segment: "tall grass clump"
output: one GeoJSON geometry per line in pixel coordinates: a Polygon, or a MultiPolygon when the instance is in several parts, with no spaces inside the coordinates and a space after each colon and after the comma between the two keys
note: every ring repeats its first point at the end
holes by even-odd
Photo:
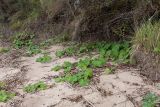
{"type": "Polygon", "coordinates": [[[156,52],[160,53],[160,22],[150,23],[152,22],[147,22],[144,24],[136,30],[135,36],[133,40],[134,48],[136,49],[140,49],[144,50],[148,52],[154,52],[158,53],[156,52]]]}

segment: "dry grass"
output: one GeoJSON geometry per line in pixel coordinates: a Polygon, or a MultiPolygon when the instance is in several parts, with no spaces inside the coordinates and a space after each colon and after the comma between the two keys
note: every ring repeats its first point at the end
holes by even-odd
{"type": "Polygon", "coordinates": [[[135,36],[133,40],[134,48],[139,49],[145,49],[143,50],[153,52],[157,52],[159,51],[160,53],[160,22],[150,23],[152,22],[148,22],[144,24],[139,28],[138,28],[135,34],[135,36]]]}

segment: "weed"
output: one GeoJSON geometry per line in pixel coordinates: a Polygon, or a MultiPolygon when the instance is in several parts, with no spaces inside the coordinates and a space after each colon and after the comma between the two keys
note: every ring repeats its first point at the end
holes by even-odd
{"type": "Polygon", "coordinates": [[[63,66],[65,74],[66,73],[67,73],[71,71],[73,66],[72,63],[68,62],[64,62],[63,66]]]}
{"type": "Polygon", "coordinates": [[[104,66],[106,63],[106,58],[102,57],[98,58],[95,58],[92,62],[92,66],[95,67],[99,67],[99,68],[104,66]]]}
{"type": "Polygon", "coordinates": [[[20,32],[16,33],[13,37],[15,37],[13,39],[13,43],[14,47],[18,49],[23,47],[24,46],[28,46],[31,42],[32,44],[32,39],[33,39],[35,35],[32,34],[27,32],[20,32]]]}
{"type": "Polygon", "coordinates": [[[107,58],[109,58],[113,60],[119,60],[121,62],[127,62],[127,61],[129,58],[130,54],[130,50],[131,50],[130,46],[128,42],[121,43],[117,43],[113,42],[114,43],[101,42],[98,42],[94,43],[85,43],[78,46],[77,44],[76,47],[71,47],[61,51],[57,51],[56,54],[56,56],[60,57],[64,56],[68,56],[77,55],[81,54],[85,52],[98,51],[99,55],[99,57],[104,58],[102,57],[107,58]]]}
{"type": "Polygon", "coordinates": [[[92,79],[93,73],[92,69],[86,68],[85,70],[81,71],[77,72],[79,73],[73,74],[67,73],[64,77],[60,77],[56,78],[57,83],[58,82],[63,82],[61,81],[68,82],[71,84],[79,84],[80,86],[84,86],[89,85],[90,79],[91,77],[92,79]]]}
{"type": "Polygon", "coordinates": [[[4,90],[0,90],[0,102],[6,102],[11,99],[15,96],[15,94],[8,92],[4,90]]]}
{"type": "Polygon", "coordinates": [[[115,67],[111,66],[112,67],[107,67],[105,70],[106,74],[110,74],[114,72],[115,71],[115,67]]]}
{"type": "Polygon", "coordinates": [[[83,59],[85,60],[81,60],[77,63],[73,64],[69,62],[64,62],[63,66],[62,66],[64,70],[65,75],[63,76],[61,76],[57,78],[56,79],[57,82],[63,82],[61,81],[67,82],[71,84],[79,84],[81,86],[85,86],[89,84],[91,77],[92,79],[93,73],[93,72],[91,68],[88,68],[91,62],[89,59],[83,59]],[[71,72],[72,68],[74,68],[75,64],[79,69],[76,69],[79,71],[75,73],[71,72]]]}
{"type": "Polygon", "coordinates": [[[44,63],[48,63],[51,62],[52,58],[52,57],[48,55],[45,55],[36,59],[36,62],[44,63]]]}
{"type": "Polygon", "coordinates": [[[0,47],[0,53],[5,53],[9,52],[9,50],[11,49],[7,48],[0,47]]]}
{"type": "Polygon", "coordinates": [[[91,62],[92,61],[88,58],[84,58],[86,59],[80,59],[80,62],[79,60],[77,67],[78,65],[78,68],[82,70],[88,68],[91,62]]]}
{"type": "Polygon", "coordinates": [[[48,85],[43,82],[41,80],[40,82],[33,84],[29,84],[28,86],[24,87],[24,91],[28,93],[34,93],[38,91],[45,90],[46,90],[48,86],[46,86],[48,85]]]}
{"type": "Polygon", "coordinates": [[[65,55],[65,52],[63,51],[56,51],[55,55],[60,58],[65,55]]]}
{"type": "Polygon", "coordinates": [[[78,53],[83,53],[87,51],[87,47],[85,46],[81,46],[79,49],[78,53]]]}
{"type": "MultiPolygon", "coordinates": [[[[62,68],[63,70],[64,68],[64,75],[57,78],[56,79],[57,82],[67,82],[71,84],[79,84],[80,86],[84,86],[89,85],[90,81],[93,76],[93,69],[97,68],[101,68],[105,66],[107,60],[111,60],[115,62],[121,61],[119,62],[124,62],[128,61],[129,57],[130,50],[130,46],[128,42],[122,43],[113,43],[99,42],[95,42],[97,43],[82,44],[78,46],[76,47],[78,48],[72,47],[68,48],[65,50],[61,51],[57,51],[56,54],[58,54],[57,56],[61,57],[65,55],[69,56],[70,55],[74,55],[81,54],[85,52],[97,51],[99,54],[98,58],[93,58],[95,59],[90,58],[80,59],[77,63],[73,64],[69,62],[64,62],[63,66],[58,66],[54,68],[52,69],[56,71],[57,71],[62,68]],[[75,71],[76,69],[76,73],[75,71]]],[[[110,67],[106,68],[105,72],[108,74],[112,73],[115,69],[114,65],[110,67]]]]}
{"type": "Polygon", "coordinates": [[[35,45],[32,43],[31,42],[28,46],[27,51],[28,56],[29,55],[33,55],[41,53],[43,51],[41,51],[39,46],[35,45]]]}
{"type": "Polygon", "coordinates": [[[156,95],[152,93],[148,93],[145,97],[144,95],[143,102],[143,103],[142,107],[155,107],[157,103],[160,99],[160,97],[159,97],[156,95]]]}
{"type": "Polygon", "coordinates": [[[56,67],[55,65],[55,67],[50,70],[52,71],[58,71],[63,68],[62,67],[62,66],[57,65],[56,67]]]}
{"type": "Polygon", "coordinates": [[[70,47],[66,49],[65,52],[67,56],[72,56],[75,52],[75,51],[73,47],[70,47]]]}
{"type": "Polygon", "coordinates": [[[111,45],[111,54],[114,59],[117,59],[119,55],[120,47],[120,45],[119,44],[115,44],[115,43],[111,45]]]}

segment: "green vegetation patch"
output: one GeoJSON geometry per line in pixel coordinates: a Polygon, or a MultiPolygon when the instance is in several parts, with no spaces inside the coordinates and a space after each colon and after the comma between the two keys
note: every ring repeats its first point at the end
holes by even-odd
{"type": "Polygon", "coordinates": [[[52,71],[60,71],[58,70],[62,69],[62,67],[58,65],[56,66],[55,67],[50,70],[52,71]]]}
{"type": "Polygon", "coordinates": [[[88,58],[86,58],[84,59],[79,60],[79,62],[75,63],[65,62],[64,63],[62,66],[57,66],[51,70],[55,69],[53,70],[55,71],[59,71],[57,70],[63,69],[64,71],[64,75],[60,76],[57,78],[56,79],[57,82],[67,82],[73,85],[76,84],[80,86],[84,86],[89,85],[90,81],[91,80],[93,76],[92,62],[93,61],[88,58]]]}
{"type": "Polygon", "coordinates": [[[53,68],[52,67],[52,71],[58,71],[63,68],[64,74],[60,76],[57,78],[56,79],[57,82],[67,82],[74,85],[75,84],[82,86],[90,85],[89,84],[90,82],[93,77],[94,72],[92,72],[96,69],[103,69],[104,67],[104,71],[108,74],[110,74],[114,72],[116,68],[116,67],[112,65],[108,66],[106,65],[107,63],[107,61],[113,61],[117,63],[127,63],[129,62],[130,50],[131,50],[130,45],[128,42],[120,43],[113,43],[102,42],[98,42],[94,43],[86,43],[79,45],[75,45],[78,47],[70,47],[64,50],[58,51],[56,53],[57,56],[60,57],[67,56],[71,56],[81,54],[88,52],[95,52],[99,54],[99,56],[94,58],[91,56],[87,58],[81,59],[77,62],[72,64],[73,63],[67,62],[63,62],[65,63],[61,66],[59,66],[59,65],[53,68]]]}
{"type": "Polygon", "coordinates": [[[39,46],[31,44],[31,46],[30,44],[27,49],[27,53],[30,57],[30,55],[34,55],[38,54],[42,52],[39,46]]]}
{"type": "Polygon", "coordinates": [[[98,60],[93,61],[94,65],[96,63],[104,62],[103,60],[102,62],[103,58],[113,59],[111,60],[115,61],[124,62],[126,63],[129,62],[130,50],[131,52],[130,44],[129,42],[117,43],[113,42],[107,43],[109,42],[96,42],[94,43],[85,43],[76,45],[73,47],[74,46],[65,49],[65,50],[58,51],[56,52],[56,56],[62,58],[60,57],[69,56],[79,56],[81,54],[86,53],[90,53],[95,52],[99,53],[100,58],[96,59],[98,60]]]}
{"type": "Polygon", "coordinates": [[[34,34],[27,32],[23,31],[25,32],[18,32],[14,35],[13,36],[13,46],[18,49],[23,47],[28,46],[32,43],[32,39],[36,36],[34,34]]]}
{"type": "Polygon", "coordinates": [[[0,82],[0,102],[6,102],[10,100],[15,96],[17,95],[8,91],[6,91],[6,84],[4,82],[0,82]]]}
{"type": "Polygon", "coordinates": [[[47,84],[41,81],[40,82],[33,84],[29,84],[28,86],[24,87],[24,91],[28,93],[34,93],[42,90],[46,90],[48,88],[47,84]]]}
{"type": "Polygon", "coordinates": [[[4,90],[0,90],[0,102],[6,102],[11,99],[15,96],[15,94],[8,92],[4,90]]]}
{"type": "Polygon", "coordinates": [[[36,59],[36,62],[44,63],[48,63],[52,61],[52,57],[48,55],[44,54],[46,55],[43,55],[43,56],[36,59]]]}
{"type": "Polygon", "coordinates": [[[93,76],[93,72],[92,69],[88,68],[87,68],[83,70],[78,71],[80,72],[75,73],[69,72],[65,74],[65,76],[60,77],[56,78],[56,81],[59,82],[67,82],[73,85],[75,84],[79,84],[80,86],[84,86],[89,85],[90,81],[90,80],[93,76]]]}
{"type": "Polygon", "coordinates": [[[20,32],[16,33],[13,37],[13,45],[16,49],[20,49],[25,47],[27,52],[27,55],[32,56],[30,55],[34,55],[40,53],[41,53],[41,51],[40,46],[36,45],[33,43],[33,38],[36,36],[34,34],[27,32],[20,32]]]}
{"type": "Polygon", "coordinates": [[[160,96],[159,98],[156,94],[152,93],[148,93],[148,94],[144,96],[143,101],[142,107],[156,107],[157,104],[160,100],[160,96]]]}

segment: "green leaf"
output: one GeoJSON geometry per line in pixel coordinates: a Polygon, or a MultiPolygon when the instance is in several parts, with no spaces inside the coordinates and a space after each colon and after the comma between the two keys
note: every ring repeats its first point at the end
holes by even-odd
{"type": "Polygon", "coordinates": [[[63,65],[64,68],[71,67],[72,67],[72,63],[67,61],[65,61],[63,65]]]}
{"type": "Polygon", "coordinates": [[[95,59],[92,61],[92,65],[95,67],[103,67],[106,63],[106,59],[102,57],[101,58],[95,59]]]}
{"type": "Polygon", "coordinates": [[[93,72],[92,69],[88,68],[85,70],[85,75],[84,73],[85,77],[90,78],[93,76],[93,72]]]}
{"type": "Polygon", "coordinates": [[[81,79],[79,82],[80,86],[83,86],[81,87],[86,86],[88,85],[90,81],[87,79],[81,79]]]}
{"type": "Polygon", "coordinates": [[[112,46],[111,55],[115,58],[117,58],[119,56],[119,52],[120,46],[119,44],[113,44],[112,46]]]}
{"type": "Polygon", "coordinates": [[[0,102],[6,102],[14,97],[16,95],[13,93],[11,93],[4,90],[0,90],[0,102]]]}
{"type": "Polygon", "coordinates": [[[78,68],[83,69],[81,70],[85,69],[90,65],[91,61],[91,60],[87,58],[85,59],[82,60],[82,58],[78,63],[78,68]]]}
{"type": "Polygon", "coordinates": [[[71,71],[73,66],[72,63],[68,62],[64,62],[63,66],[65,74],[66,73],[67,73],[71,71]]]}
{"type": "Polygon", "coordinates": [[[56,51],[55,55],[60,58],[61,57],[65,55],[65,52],[63,51],[56,51]]]}
{"type": "Polygon", "coordinates": [[[64,72],[67,73],[71,71],[72,69],[72,67],[66,67],[65,69],[64,67],[64,72]]]}
{"type": "Polygon", "coordinates": [[[24,91],[28,93],[32,93],[43,90],[47,89],[47,84],[43,83],[45,82],[40,81],[40,82],[33,84],[29,84],[28,86],[24,87],[24,91]]]}
{"type": "Polygon", "coordinates": [[[55,67],[50,70],[53,71],[58,71],[63,68],[60,66],[55,66],[55,67]]]}
{"type": "Polygon", "coordinates": [[[48,55],[45,55],[36,59],[36,62],[47,63],[51,62],[52,61],[52,57],[48,55]]]}
{"type": "Polygon", "coordinates": [[[74,54],[75,52],[75,51],[73,47],[69,47],[71,48],[67,48],[65,51],[68,56],[70,56],[74,54]]]}

